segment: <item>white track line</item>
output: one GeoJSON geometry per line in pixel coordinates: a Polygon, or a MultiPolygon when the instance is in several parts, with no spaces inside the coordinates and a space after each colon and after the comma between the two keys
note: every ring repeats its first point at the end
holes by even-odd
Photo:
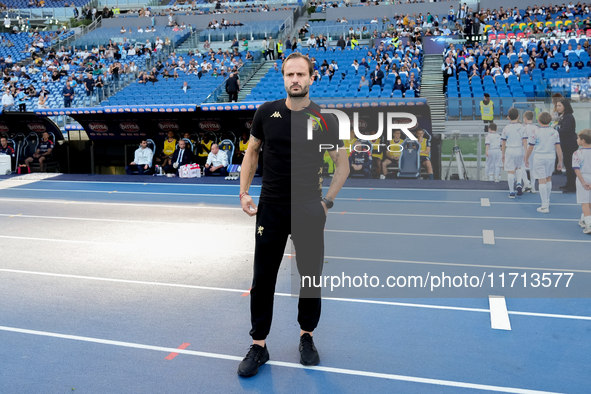
{"type": "Polygon", "coordinates": [[[382,216],[386,217],[389,216],[412,217],[441,218],[454,218],[477,219],[491,219],[514,220],[523,220],[546,221],[561,221],[572,222],[580,220],[578,219],[545,218],[542,217],[540,218],[534,217],[535,218],[525,217],[513,217],[491,216],[483,216],[461,215],[448,215],[426,214],[415,214],[385,213],[359,212],[353,212],[347,211],[343,213],[341,212],[330,212],[329,210],[329,214],[358,215],[382,216]]]}
{"type": "MultiPolygon", "coordinates": [[[[398,202],[421,203],[435,203],[472,204],[478,204],[482,205],[482,200],[487,200],[489,205],[485,205],[490,207],[490,200],[487,198],[481,198],[481,201],[463,200],[435,200],[413,199],[389,199],[367,198],[363,198],[359,199],[358,197],[352,198],[337,197],[336,201],[344,201],[367,202],[398,202]]],[[[535,205],[539,206],[541,204],[538,202],[526,202],[504,201],[503,202],[499,201],[500,202],[493,202],[494,205],[503,204],[514,206],[523,205],[535,205]]],[[[577,206],[581,204],[569,203],[553,203],[553,205],[568,206],[577,206]]]]}
{"type": "MultiPolygon", "coordinates": [[[[308,367],[296,363],[277,361],[268,361],[267,364],[277,366],[298,369],[302,369],[347,375],[369,377],[434,385],[501,392],[507,393],[530,394],[553,394],[549,392],[508,387],[479,384],[446,380],[417,377],[383,373],[320,366],[308,367]]],[[[1,331],[40,336],[57,338],[108,345],[170,353],[172,352],[202,357],[235,361],[242,361],[243,357],[206,352],[133,343],[81,336],[71,335],[3,326],[0,326],[1,331]]]]}
{"type": "Polygon", "coordinates": [[[528,267],[511,266],[493,265],[484,265],[468,264],[456,263],[434,262],[430,262],[406,260],[386,259],[382,259],[359,257],[349,257],[329,256],[325,256],[325,259],[333,259],[363,261],[383,262],[400,263],[410,264],[429,265],[454,266],[501,269],[513,269],[547,271],[579,272],[584,273],[591,273],[591,270],[583,270],[564,268],[566,267],[554,268],[528,267]]]}
{"type": "MultiPolygon", "coordinates": [[[[108,282],[144,285],[196,289],[201,290],[230,292],[243,294],[249,291],[245,289],[236,289],[205,286],[155,282],[110,278],[77,275],[43,272],[7,269],[0,269],[0,272],[53,277],[86,280],[90,280],[108,282]]],[[[366,299],[337,298],[331,297],[322,297],[323,300],[368,304],[430,309],[447,310],[471,312],[486,313],[490,313],[490,309],[478,308],[458,307],[452,306],[408,303],[389,301],[382,301],[366,299]]],[[[591,321],[591,317],[585,316],[570,315],[548,314],[533,312],[526,312],[514,311],[507,313],[511,314],[527,316],[544,317],[591,321]]],[[[294,298],[298,296],[287,293],[274,293],[277,296],[294,298]]]]}
{"type": "MultiPolygon", "coordinates": [[[[157,195],[182,196],[209,197],[220,197],[237,198],[237,195],[221,194],[195,194],[191,193],[157,192],[126,191],[108,190],[93,190],[73,189],[75,190],[66,189],[62,190],[58,189],[48,189],[26,188],[10,188],[4,190],[19,191],[28,191],[51,192],[56,192],[89,193],[112,194],[124,194],[157,195]]],[[[257,198],[259,197],[253,194],[252,198],[257,198]]]]}
{"type": "Polygon", "coordinates": [[[511,326],[504,296],[498,296],[490,295],[489,298],[490,315],[491,325],[491,329],[507,330],[511,330],[511,326]]]}
{"type": "MultiPolygon", "coordinates": [[[[365,231],[347,230],[327,230],[324,232],[343,233],[360,234],[383,235],[412,236],[455,238],[461,238],[484,239],[484,244],[491,242],[490,244],[495,244],[494,230],[483,230],[483,236],[461,235],[442,234],[412,233],[406,232],[402,233],[392,232],[365,231]]],[[[591,243],[591,239],[589,240],[552,239],[532,238],[506,237],[496,237],[496,239],[501,239],[511,241],[525,241],[548,242],[560,242],[583,243],[591,243]]]]}
{"type": "Polygon", "coordinates": [[[191,222],[167,222],[143,220],[133,220],[115,219],[93,218],[66,217],[56,216],[27,215],[25,214],[0,214],[0,217],[32,218],[37,219],[62,220],[84,221],[103,222],[130,223],[168,225],[172,225],[176,226],[181,225],[199,226],[216,227],[226,227],[230,226],[232,228],[247,228],[254,229],[254,222],[251,226],[241,225],[215,224],[207,224],[191,222]]]}
{"type": "MultiPolygon", "coordinates": [[[[229,184],[217,184],[195,183],[161,183],[139,182],[118,182],[96,181],[76,181],[54,180],[39,180],[38,182],[64,183],[95,184],[116,184],[141,185],[148,184],[146,185],[171,186],[183,186],[206,187],[230,187],[239,188],[241,185],[229,184]]],[[[410,188],[400,188],[394,187],[388,188],[380,187],[376,188],[364,187],[343,187],[344,190],[356,190],[379,191],[420,191],[431,192],[435,191],[456,192],[476,192],[507,193],[505,190],[488,190],[466,189],[432,189],[410,188]]],[[[261,188],[261,185],[251,185],[251,188],[261,188]]]]}
{"type": "MultiPolygon", "coordinates": [[[[18,191],[60,192],[83,193],[118,194],[124,194],[159,195],[182,196],[209,197],[236,197],[235,195],[221,194],[197,193],[156,192],[129,191],[111,190],[97,190],[75,189],[52,189],[30,188],[13,187],[19,185],[13,185],[5,190],[18,191]]],[[[442,203],[465,204],[481,204],[476,201],[448,200],[432,200],[410,199],[367,199],[363,198],[359,201],[373,202],[397,202],[420,203],[442,203]]],[[[494,204],[527,205],[539,205],[539,202],[521,202],[517,203],[513,202],[494,202],[494,204]]],[[[342,201],[358,201],[360,198],[348,198],[342,197],[336,199],[342,201]]],[[[553,205],[570,206],[577,206],[577,204],[571,203],[553,203],[553,205]]],[[[259,197],[253,194],[254,199],[259,197]]]]}
{"type": "Polygon", "coordinates": [[[233,210],[242,211],[242,208],[238,207],[224,207],[209,205],[186,205],[182,203],[170,205],[154,203],[150,204],[142,203],[131,203],[109,202],[76,201],[68,200],[33,199],[20,199],[0,198],[0,201],[26,203],[32,203],[36,204],[41,203],[66,204],[95,205],[117,206],[134,207],[138,207],[143,208],[148,207],[184,209],[196,209],[219,210],[233,210]]]}

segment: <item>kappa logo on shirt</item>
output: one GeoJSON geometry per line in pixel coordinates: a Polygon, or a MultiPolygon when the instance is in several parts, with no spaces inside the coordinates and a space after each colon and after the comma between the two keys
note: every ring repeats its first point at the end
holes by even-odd
{"type": "Polygon", "coordinates": [[[276,118],[282,118],[282,117],[279,112],[280,111],[276,111],[269,117],[276,118]]]}

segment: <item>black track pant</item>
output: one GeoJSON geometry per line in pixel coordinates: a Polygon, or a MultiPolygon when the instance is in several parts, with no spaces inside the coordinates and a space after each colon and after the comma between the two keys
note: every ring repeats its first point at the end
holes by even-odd
{"type": "MultiPolygon", "coordinates": [[[[273,312],[274,294],[278,271],[282,260],[290,233],[295,249],[297,266],[300,276],[319,277],[322,272],[324,257],[324,228],[326,217],[322,203],[319,201],[296,205],[280,205],[264,203],[260,203],[258,207],[255,234],[254,276],[250,293],[251,319],[252,328],[250,334],[254,340],[262,340],[266,338],[270,330],[273,312]]],[[[300,288],[300,296],[298,306],[298,321],[302,330],[312,332],[317,326],[321,311],[321,289],[314,287],[300,288]]]]}
{"type": "Polygon", "coordinates": [[[572,157],[574,153],[579,147],[573,147],[570,146],[562,148],[563,154],[563,160],[564,166],[566,170],[567,181],[565,186],[569,189],[574,190],[576,189],[576,175],[572,166],[572,157]]]}

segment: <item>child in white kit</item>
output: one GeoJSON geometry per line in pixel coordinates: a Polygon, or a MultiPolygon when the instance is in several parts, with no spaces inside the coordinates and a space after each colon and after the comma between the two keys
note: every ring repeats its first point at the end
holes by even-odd
{"type": "Polygon", "coordinates": [[[579,223],[585,234],[591,234],[591,129],[585,129],[578,133],[578,137],[577,142],[580,147],[573,155],[573,168],[577,177],[576,184],[577,203],[582,205],[582,215],[579,223]]]}
{"type": "Polygon", "coordinates": [[[521,168],[524,163],[524,158],[526,142],[522,133],[522,125],[518,122],[519,112],[516,108],[511,108],[507,113],[511,123],[504,127],[501,137],[502,143],[502,152],[504,168],[508,172],[509,198],[515,198],[516,194],[514,189],[517,189],[517,195],[521,196],[523,192],[521,180],[521,168]],[[515,188],[516,174],[517,176],[517,185],[515,188]]]}
{"type": "Polygon", "coordinates": [[[526,165],[529,165],[529,158],[534,151],[535,157],[532,166],[534,178],[539,180],[539,190],[542,202],[542,206],[537,209],[538,212],[545,213],[549,213],[550,197],[552,186],[552,181],[551,177],[554,170],[555,157],[558,157],[558,162],[557,169],[561,171],[563,157],[558,132],[554,128],[548,127],[552,120],[552,116],[546,112],[542,112],[538,118],[539,126],[529,138],[529,146],[525,158],[526,165]]]}
{"type": "MultiPolygon", "coordinates": [[[[535,186],[535,179],[533,175],[533,170],[524,162],[522,167],[520,176],[524,182],[524,192],[536,193],[535,186]],[[529,171],[530,179],[526,176],[529,171]]],[[[529,140],[529,137],[536,131],[537,126],[533,124],[534,114],[532,111],[526,111],[523,115],[522,133],[523,137],[529,140]]],[[[532,154],[529,161],[531,163],[533,163],[534,159],[532,154]]]]}
{"type": "Polygon", "coordinates": [[[497,125],[494,123],[490,123],[488,127],[489,132],[487,133],[485,142],[486,150],[486,175],[488,176],[490,181],[499,182],[501,173],[502,162],[501,141],[501,136],[497,132],[497,125]]]}

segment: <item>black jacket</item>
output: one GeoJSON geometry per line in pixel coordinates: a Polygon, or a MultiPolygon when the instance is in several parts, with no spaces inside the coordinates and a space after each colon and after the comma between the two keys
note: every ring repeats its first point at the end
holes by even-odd
{"type": "Polygon", "coordinates": [[[559,136],[561,144],[561,148],[564,149],[576,150],[578,148],[577,141],[576,126],[576,122],[573,114],[563,114],[558,121],[556,128],[559,133],[559,136]]]}
{"type": "MultiPolygon", "coordinates": [[[[191,150],[187,147],[185,147],[183,154],[179,163],[179,167],[191,163],[192,155],[191,150]]],[[[180,152],[180,148],[177,148],[173,154],[171,161],[171,165],[177,162],[178,156],[180,152]]]]}

